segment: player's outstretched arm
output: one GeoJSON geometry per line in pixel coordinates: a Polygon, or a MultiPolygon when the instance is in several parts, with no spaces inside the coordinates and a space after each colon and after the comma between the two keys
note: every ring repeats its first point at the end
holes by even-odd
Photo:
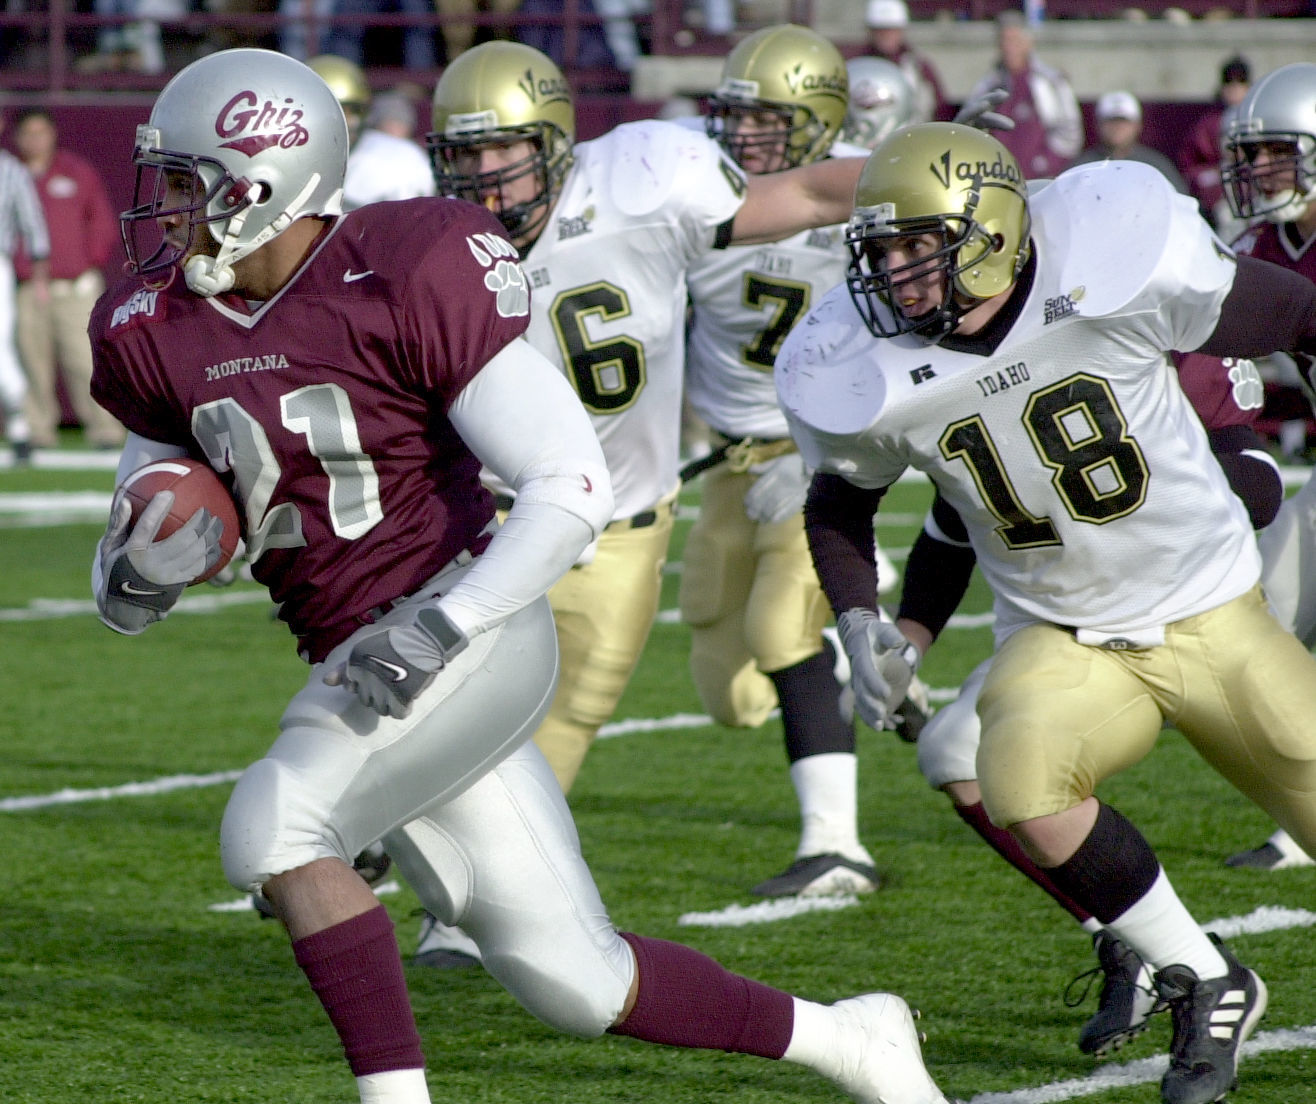
{"type": "Polygon", "coordinates": [[[855,188],[866,160],[860,156],[828,159],[785,172],[753,175],[748,178],[745,199],[732,224],[731,243],[748,244],[779,240],[809,228],[828,226],[848,222],[853,209],[855,188]]]}

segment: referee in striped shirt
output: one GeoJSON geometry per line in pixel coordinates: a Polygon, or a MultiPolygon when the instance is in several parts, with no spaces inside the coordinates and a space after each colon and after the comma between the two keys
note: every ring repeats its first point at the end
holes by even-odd
{"type": "MultiPolygon", "coordinates": [[[[26,380],[16,347],[15,276],[12,258],[20,239],[33,263],[32,284],[38,300],[49,297],[49,235],[39,197],[30,174],[22,162],[6,151],[0,149],[0,408],[4,416],[4,433],[12,450],[14,466],[30,463],[31,451],[28,422],[24,412],[26,380]]],[[[0,115],[0,134],[5,120],[0,115]]]]}

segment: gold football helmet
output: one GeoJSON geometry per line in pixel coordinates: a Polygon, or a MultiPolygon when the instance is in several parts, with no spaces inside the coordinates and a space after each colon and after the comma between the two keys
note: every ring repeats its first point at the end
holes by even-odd
{"type": "Polygon", "coordinates": [[[844,119],[848,103],[849,88],[845,61],[836,47],[814,31],[794,24],[783,24],[762,29],[739,42],[727,57],[720,86],[708,101],[707,130],[740,165],[750,148],[777,148],[780,154],[776,168],[787,169],[818,160],[827,154],[844,119]],[[754,115],[773,115],[782,122],[779,130],[739,134],[743,120],[754,115]]]}
{"type": "Polygon", "coordinates": [[[306,64],[324,80],[342,108],[348,125],[350,139],[355,143],[370,106],[372,94],[363,70],[351,61],[336,55],[324,54],[310,59],[306,64]]]}
{"type": "Polygon", "coordinates": [[[930,123],[903,127],[879,144],[868,158],[856,188],[856,205],[846,233],[852,256],[847,282],[857,308],[874,336],[887,337],[913,332],[934,343],[952,331],[969,308],[1010,289],[1029,258],[1031,224],[1024,176],[1016,160],[999,141],[979,129],[951,123],[930,123]],[[894,289],[907,280],[926,275],[932,267],[943,272],[947,286],[941,307],[916,317],[906,317],[895,304],[894,289]],[[941,244],[933,252],[893,269],[885,261],[887,243],[929,233],[940,236],[941,244]]]}
{"type": "Polygon", "coordinates": [[[490,206],[513,238],[522,241],[538,236],[570,167],[575,136],[575,112],[569,85],[559,67],[544,54],[522,43],[491,41],[464,51],[444,72],[433,93],[432,132],[425,136],[439,192],[490,206]],[[534,148],[528,156],[498,170],[482,172],[472,163],[480,149],[528,140],[534,148]],[[505,186],[529,173],[538,177],[534,198],[524,203],[504,202],[505,186]]]}

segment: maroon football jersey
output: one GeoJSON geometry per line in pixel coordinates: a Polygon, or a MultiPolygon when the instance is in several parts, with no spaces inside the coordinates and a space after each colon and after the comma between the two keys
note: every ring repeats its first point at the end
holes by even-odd
{"type": "Polygon", "coordinates": [[[1195,353],[1172,353],[1182,387],[1206,429],[1211,430],[1234,426],[1254,426],[1260,414],[1263,400],[1263,386],[1257,370],[1246,362],[1238,362],[1231,358],[1221,358],[1195,353]]]}
{"type": "Polygon", "coordinates": [[[93,396],[130,429],[149,439],[179,445],[229,478],[245,510],[245,532],[254,578],[265,584],[299,640],[300,654],[315,662],[366,620],[368,611],[415,589],[462,550],[477,544],[495,510],[479,479],[480,465],[446,417],[452,401],[490,358],[527,328],[529,297],[512,248],[494,217],[476,205],[445,198],[424,198],[364,207],[337,220],[298,273],[271,301],[249,305],[232,295],[206,299],[188,290],[179,272],[167,287],[154,291],[135,278],[118,284],[98,302],[89,327],[95,358],[93,396]]]}
{"type": "Polygon", "coordinates": [[[1237,253],[1272,262],[1299,273],[1316,283],[1316,247],[1311,247],[1312,242],[1303,243],[1294,241],[1291,236],[1292,224],[1277,225],[1267,222],[1259,222],[1241,233],[1231,245],[1237,253]]]}

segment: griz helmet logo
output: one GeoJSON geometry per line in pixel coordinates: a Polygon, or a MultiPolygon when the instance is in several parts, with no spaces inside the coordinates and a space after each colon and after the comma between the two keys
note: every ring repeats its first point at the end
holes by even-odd
{"type": "Polygon", "coordinates": [[[563,101],[569,101],[570,97],[569,87],[565,79],[550,77],[536,77],[532,69],[527,68],[517,84],[533,103],[546,104],[563,101]]]}
{"type": "Polygon", "coordinates": [[[1023,187],[1023,178],[1016,166],[1007,163],[998,155],[995,161],[952,161],[952,154],[948,148],[939,159],[928,166],[943,188],[949,189],[952,180],[970,182],[977,191],[983,186],[1007,187],[1018,190],[1023,187]]]}
{"type": "Polygon", "coordinates": [[[252,157],[265,150],[276,146],[287,149],[305,145],[311,136],[302,122],[305,112],[289,98],[279,105],[268,99],[262,101],[252,90],[244,90],[235,94],[221,109],[215,121],[215,129],[218,136],[228,140],[220,143],[222,148],[231,148],[252,157]]]}
{"type": "Polygon", "coordinates": [[[827,73],[805,72],[803,63],[798,63],[793,67],[785,71],[784,76],[788,88],[793,94],[810,93],[830,93],[843,100],[848,99],[849,92],[848,73],[844,70],[827,73]]]}

